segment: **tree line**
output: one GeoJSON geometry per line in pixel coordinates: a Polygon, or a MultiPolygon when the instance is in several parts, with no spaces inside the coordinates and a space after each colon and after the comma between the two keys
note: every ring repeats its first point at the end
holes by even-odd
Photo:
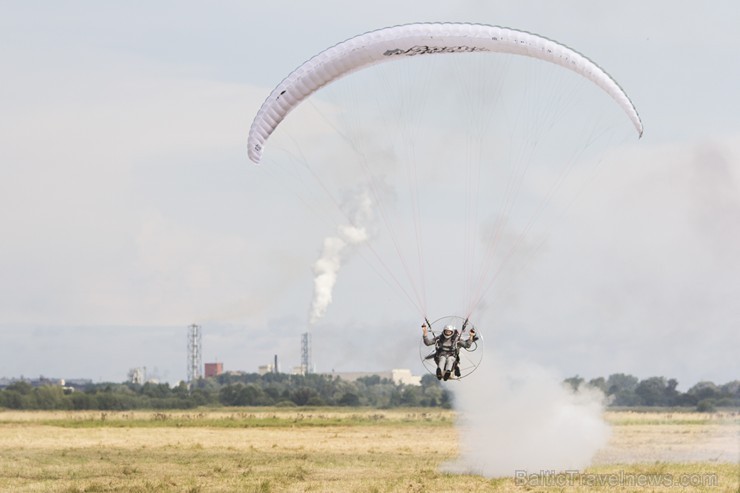
{"type": "MultiPolygon", "coordinates": [[[[452,407],[452,395],[447,384],[441,384],[433,375],[424,375],[419,386],[396,384],[389,379],[371,375],[349,382],[336,376],[316,374],[292,375],[279,374],[225,374],[211,378],[199,379],[190,386],[182,382],[174,386],[164,383],[104,383],[90,384],[74,390],[56,385],[33,386],[27,381],[16,381],[0,391],[0,408],[19,409],[69,410],[187,409],[202,406],[335,406],[384,408],[405,407],[452,407]]],[[[652,377],[641,380],[631,375],[613,374],[607,378],[599,377],[588,381],[578,376],[566,379],[563,383],[578,392],[590,388],[599,389],[605,396],[607,405],[614,407],[681,407],[703,411],[712,411],[719,407],[740,407],[740,381],[736,380],[722,385],[717,385],[711,382],[699,382],[685,392],[677,391],[678,381],[662,377],[652,377]]]]}
{"type": "Polygon", "coordinates": [[[354,381],[347,381],[335,376],[316,374],[301,375],[263,374],[224,374],[216,377],[199,379],[189,386],[183,382],[171,387],[168,383],[96,383],[72,391],[57,385],[32,386],[28,381],[17,381],[0,391],[0,408],[20,409],[79,410],[185,409],[204,406],[338,406],[383,408],[406,407],[451,407],[451,394],[431,374],[423,377],[420,386],[396,384],[390,379],[373,376],[362,377],[354,381]]]}
{"type": "Polygon", "coordinates": [[[712,382],[704,381],[697,383],[685,392],[677,391],[678,382],[675,378],[667,379],[663,377],[651,377],[641,380],[634,376],[620,373],[611,375],[607,378],[599,377],[588,381],[576,375],[563,381],[576,391],[587,388],[599,389],[606,397],[607,404],[612,407],[694,407],[699,411],[712,411],[719,407],[740,407],[740,380],[735,380],[722,385],[717,385],[712,382]]]}

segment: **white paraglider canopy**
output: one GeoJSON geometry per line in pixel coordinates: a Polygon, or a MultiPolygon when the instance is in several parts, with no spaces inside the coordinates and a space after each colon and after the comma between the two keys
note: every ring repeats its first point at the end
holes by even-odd
{"type": "Polygon", "coordinates": [[[351,38],[324,51],[305,62],[284,79],[272,92],[263,104],[253,121],[248,137],[248,152],[250,159],[256,163],[260,162],[265,142],[284,118],[307,97],[322,87],[350,73],[378,63],[426,55],[480,53],[505,53],[532,57],[556,64],[573,71],[590,80],[608,94],[625,112],[641,137],[643,130],[642,122],[633,104],[615,80],[591,60],[564,45],[538,35],[507,28],[479,24],[457,23],[418,23],[391,27],[370,32],[351,38]]]}

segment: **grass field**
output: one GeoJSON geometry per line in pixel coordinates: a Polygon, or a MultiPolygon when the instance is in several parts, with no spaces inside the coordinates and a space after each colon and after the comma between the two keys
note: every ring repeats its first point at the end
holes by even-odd
{"type": "Polygon", "coordinates": [[[456,475],[440,472],[440,466],[457,455],[457,436],[453,411],[406,410],[262,409],[258,408],[186,412],[26,412],[0,411],[0,491],[105,492],[109,491],[262,492],[299,492],[574,491],[712,491],[739,492],[740,470],[737,460],[740,418],[735,412],[710,414],[610,412],[605,415],[614,428],[609,446],[598,453],[592,467],[575,476],[559,476],[491,479],[476,475],[456,475]],[[448,451],[438,446],[440,440],[452,444],[448,451]]]}

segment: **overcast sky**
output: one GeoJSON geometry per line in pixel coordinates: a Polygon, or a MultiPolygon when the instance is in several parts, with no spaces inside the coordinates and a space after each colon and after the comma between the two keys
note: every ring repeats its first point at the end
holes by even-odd
{"type": "MultiPolygon", "coordinates": [[[[185,377],[187,325],[202,324],[204,361],[223,361],[225,369],[252,371],[278,354],[284,370],[300,363],[300,334],[306,330],[313,285],[312,266],[332,228],[321,221],[305,223],[297,198],[246,159],[246,139],[251,120],[270,90],[300,63],[333,44],[365,31],[411,22],[454,21],[500,25],[537,33],[575,48],[612,73],[637,106],[645,126],[645,137],[614,151],[624,157],[620,166],[606,166],[548,237],[547,245],[509,287],[496,309],[483,312],[477,322],[497,350],[553,368],[562,375],[603,376],[617,372],[678,378],[683,389],[705,378],[720,383],[740,378],[737,356],[740,339],[740,70],[738,62],[740,8],[733,2],[626,1],[610,4],[585,1],[349,2],[324,0],[316,2],[61,2],[0,1],[0,64],[3,82],[0,97],[0,377],[37,376],[123,381],[129,368],[147,366],[151,374],[172,383],[185,377]]],[[[384,370],[406,366],[420,372],[417,347],[419,314],[380,287],[376,273],[355,256],[339,274],[333,302],[313,329],[315,362],[318,371],[384,370]]],[[[430,317],[447,315],[430,307],[430,317]]]]}

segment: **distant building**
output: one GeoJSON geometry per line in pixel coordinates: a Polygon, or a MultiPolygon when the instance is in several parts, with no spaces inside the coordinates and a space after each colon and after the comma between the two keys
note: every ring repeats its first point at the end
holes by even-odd
{"type": "Polygon", "coordinates": [[[421,385],[421,376],[416,376],[412,374],[410,369],[393,369],[391,373],[392,373],[392,379],[395,384],[413,385],[417,386],[421,385]]]}
{"type": "Polygon", "coordinates": [[[271,364],[262,365],[258,367],[258,372],[261,376],[270,373],[279,373],[278,358],[277,354],[274,357],[274,362],[271,364]]]}
{"type": "Polygon", "coordinates": [[[376,376],[382,379],[392,380],[392,372],[385,371],[387,372],[333,372],[327,375],[341,378],[341,379],[349,382],[353,382],[360,378],[371,377],[376,376]]]}
{"type": "Polygon", "coordinates": [[[66,386],[71,387],[78,389],[83,389],[93,384],[93,381],[90,379],[75,378],[77,379],[66,379],[65,382],[66,386]]]}
{"type": "Polygon", "coordinates": [[[234,377],[242,377],[246,375],[247,375],[247,373],[243,371],[237,370],[230,370],[232,371],[227,371],[222,373],[222,374],[234,377]]]}
{"type": "Polygon", "coordinates": [[[335,376],[347,381],[353,382],[360,378],[371,377],[376,376],[382,379],[391,380],[394,384],[398,385],[402,384],[407,385],[421,385],[421,376],[416,376],[412,374],[410,369],[394,369],[390,371],[370,372],[333,372],[325,375],[331,376],[335,376]]]}
{"type": "Polygon", "coordinates": [[[129,370],[128,375],[128,382],[135,384],[142,385],[146,382],[146,367],[136,367],[138,368],[133,368],[129,370]]]}
{"type": "Polygon", "coordinates": [[[37,379],[30,379],[29,382],[33,387],[54,386],[65,386],[65,380],[58,378],[49,378],[41,376],[37,379]]]}
{"type": "Polygon", "coordinates": [[[52,386],[65,386],[65,380],[57,378],[49,378],[41,376],[37,379],[32,379],[23,377],[17,378],[11,378],[9,379],[4,377],[0,379],[0,388],[4,388],[9,386],[18,382],[25,382],[33,387],[52,386]]]}
{"type": "Polygon", "coordinates": [[[219,375],[223,374],[223,363],[218,362],[214,363],[205,363],[205,378],[220,376],[219,375]]]}

